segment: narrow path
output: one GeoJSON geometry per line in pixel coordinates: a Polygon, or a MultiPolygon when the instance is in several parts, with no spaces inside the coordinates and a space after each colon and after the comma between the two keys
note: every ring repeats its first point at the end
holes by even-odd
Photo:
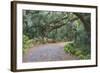
{"type": "Polygon", "coordinates": [[[65,54],[64,49],[65,42],[61,43],[52,43],[40,45],[34,47],[29,49],[29,51],[25,54],[23,54],[23,62],[36,62],[49,61],[56,61],[69,60],[75,60],[79,59],[77,58],[76,57],[69,54],[70,53],[66,53],[65,54]]]}

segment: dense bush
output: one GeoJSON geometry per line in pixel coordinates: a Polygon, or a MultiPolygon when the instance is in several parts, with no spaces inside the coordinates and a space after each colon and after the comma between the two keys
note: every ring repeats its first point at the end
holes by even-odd
{"type": "Polygon", "coordinates": [[[77,48],[77,45],[73,43],[70,43],[64,46],[64,51],[71,54],[76,56],[77,57],[81,59],[89,59],[90,57],[90,52],[87,48],[89,47],[86,46],[82,47],[80,46],[79,48],[79,44],[77,48]]]}
{"type": "Polygon", "coordinates": [[[33,45],[33,40],[31,40],[27,37],[29,36],[23,35],[23,52],[27,51],[27,49],[31,48],[33,45]]]}

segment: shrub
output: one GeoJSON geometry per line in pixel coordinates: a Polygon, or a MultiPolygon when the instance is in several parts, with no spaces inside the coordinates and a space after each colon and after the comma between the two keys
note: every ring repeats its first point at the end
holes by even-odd
{"type": "Polygon", "coordinates": [[[83,53],[79,50],[76,50],[75,53],[76,56],[78,56],[83,53]]]}
{"type": "Polygon", "coordinates": [[[81,54],[80,53],[78,57],[81,59],[84,59],[85,57],[85,56],[81,54]]]}
{"type": "Polygon", "coordinates": [[[74,47],[72,43],[68,44],[64,46],[64,51],[70,53],[74,53],[73,47],[74,49],[74,47]]]}
{"type": "Polygon", "coordinates": [[[23,52],[25,53],[27,50],[28,49],[33,46],[33,40],[29,39],[25,34],[23,37],[23,52]]]}
{"type": "Polygon", "coordinates": [[[78,57],[78,58],[83,59],[89,59],[90,57],[90,52],[88,51],[91,51],[87,49],[87,46],[83,46],[83,47],[79,45],[78,44],[78,48],[77,45],[73,43],[70,43],[64,46],[64,51],[78,57]]]}

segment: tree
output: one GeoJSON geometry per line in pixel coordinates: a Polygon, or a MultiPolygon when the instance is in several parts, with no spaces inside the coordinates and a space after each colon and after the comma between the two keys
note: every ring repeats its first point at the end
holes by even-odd
{"type": "MultiPolygon", "coordinates": [[[[44,43],[49,41],[50,40],[57,41],[55,42],[60,42],[75,41],[73,42],[74,47],[73,49],[77,47],[80,52],[80,48],[81,48],[83,53],[83,50],[88,50],[88,54],[90,51],[90,43],[91,35],[90,37],[91,33],[91,25],[90,21],[91,15],[90,13],[82,13],[68,12],[52,11],[46,11],[30,10],[23,10],[23,32],[24,36],[25,36],[29,39],[26,41],[31,40],[35,41],[35,45],[37,41],[39,43],[44,43]]],[[[26,43],[25,41],[24,43],[26,43]]]]}

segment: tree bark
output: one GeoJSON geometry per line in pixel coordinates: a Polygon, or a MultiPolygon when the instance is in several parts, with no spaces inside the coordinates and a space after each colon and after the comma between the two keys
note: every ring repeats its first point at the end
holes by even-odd
{"type": "Polygon", "coordinates": [[[90,33],[91,29],[90,22],[88,24],[87,19],[84,18],[84,16],[78,13],[74,13],[82,22],[84,26],[87,33],[90,33]]]}

